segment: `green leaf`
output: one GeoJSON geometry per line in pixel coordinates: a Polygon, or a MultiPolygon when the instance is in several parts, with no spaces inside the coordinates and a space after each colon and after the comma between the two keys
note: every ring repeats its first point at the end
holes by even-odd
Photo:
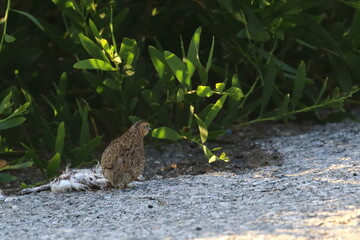
{"type": "Polygon", "coordinates": [[[4,110],[9,108],[14,104],[12,103],[11,102],[12,92],[11,90],[1,102],[0,105],[0,113],[1,115],[4,111],[4,110]]]}
{"type": "Polygon", "coordinates": [[[135,74],[135,70],[133,69],[132,65],[128,64],[126,64],[123,66],[123,70],[126,76],[131,76],[135,74]]]}
{"type": "Polygon", "coordinates": [[[223,91],[225,87],[225,83],[221,82],[223,83],[216,83],[215,87],[216,91],[221,92],[223,91]]]}
{"type": "Polygon", "coordinates": [[[102,138],[101,136],[97,136],[82,146],[78,147],[74,157],[74,161],[72,163],[72,167],[76,167],[91,157],[91,153],[95,151],[94,150],[100,143],[102,138]]]}
{"type": "Polygon", "coordinates": [[[5,33],[4,39],[6,43],[11,43],[15,41],[16,39],[16,38],[10,35],[6,34],[5,33]]]}
{"type": "Polygon", "coordinates": [[[177,102],[182,102],[184,99],[184,90],[181,88],[179,88],[177,92],[177,102]]]}
{"type": "Polygon", "coordinates": [[[206,70],[204,66],[203,67],[200,61],[198,61],[197,68],[198,74],[202,84],[205,85],[207,84],[208,80],[208,75],[206,70]]]}
{"type": "Polygon", "coordinates": [[[211,123],[218,114],[226,100],[227,96],[228,95],[224,95],[219,99],[218,99],[216,103],[213,106],[206,116],[205,120],[205,124],[207,127],[210,126],[211,123]]]}
{"type": "Polygon", "coordinates": [[[205,143],[208,137],[208,133],[207,126],[197,115],[198,114],[194,114],[194,116],[197,122],[200,134],[200,139],[202,143],[205,143]]]}
{"type": "Polygon", "coordinates": [[[296,76],[294,84],[293,94],[292,99],[292,106],[294,110],[295,108],[298,103],[298,102],[302,95],[304,88],[306,77],[306,67],[304,62],[302,60],[297,70],[296,76]]]}
{"type": "Polygon", "coordinates": [[[45,31],[45,30],[41,23],[34,17],[30,14],[25,12],[13,9],[10,10],[17,13],[18,13],[27,17],[28,18],[42,30],[45,31]]]}
{"type": "Polygon", "coordinates": [[[55,176],[60,166],[61,156],[60,158],[60,153],[56,153],[50,160],[48,163],[46,171],[47,177],[47,178],[51,178],[55,176]]]}
{"type": "Polygon", "coordinates": [[[209,86],[205,86],[199,85],[196,92],[199,97],[208,97],[212,96],[213,92],[209,86]]]}
{"type": "Polygon", "coordinates": [[[319,94],[315,102],[314,101],[314,105],[318,104],[322,97],[327,87],[328,79],[329,78],[326,78],[321,89],[319,94]]]}
{"type": "Polygon", "coordinates": [[[151,60],[160,78],[166,81],[169,81],[171,77],[172,73],[170,67],[169,67],[163,54],[153,46],[149,46],[148,49],[151,60]]]}
{"type": "Polygon", "coordinates": [[[115,68],[110,64],[102,60],[98,59],[85,59],[87,60],[83,60],[79,61],[73,65],[74,68],[79,69],[97,69],[105,71],[116,71],[117,69],[115,68]]]}
{"type": "Polygon", "coordinates": [[[340,94],[340,89],[337,87],[335,87],[332,94],[332,98],[335,99],[339,98],[340,94]]]}
{"type": "Polygon", "coordinates": [[[182,136],[177,132],[174,130],[170,128],[166,127],[159,127],[161,128],[157,128],[152,131],[152,137],[160,139],[165,139],[173,141],[177,141],[182,139],[182,136]]]}
{"type": "Polygon", "coordinates": [[[127,38],[124,38],[121,44],[120,51],[119,55],[122,60],[124,64],[132,64],[136,56],[138,51],[137,44],[136,40],[127,38]]]}
{"type": "Polygon", "coordinates": [[[22,163],[21,163],[13,165],[8,165],[2,168],[0,168],[0,172],[3,171],[7,170],[11,170],[22,169],[27,168],[31,166],[32,166],[33,162],[24,162],[22,163]]]}
{"type": "Polygon", "coordinates": [[[216,156],[210,151],[206,145],[200,144],[199,144],[202,148],[205,155],[208,159],[208,162],[211,163],[217,160],[216,156]]]}
{"type": "MultiPolygon", "coordinates": [[[[207,71],[205,67],[201,64],[199,57],[199,50],[200,38],[202,30],[201,26],[197,28],[191,40],[188,51],[187,58],[192,64],[192,66],[196,66],[202,85],[206,85],[208,80],[207,71]]],[[[187,71],[187,78],[191,78],[195,69],[196,68],[189,68],[188,66],[187,71]]],[[[209,57],[212,54],[211,51],[209,57]]]]}
{"type": "Polygon", "coordinates": [[[58,107],[61,106],[60,108],[63,109],[66,103],[66,99],[67,81],[67,73],[65,72],[64,71],[61,75],[58,85],[57,87],[56,85],[57,96],[58,94],[57,100],[56,98],[56,103],[58,107]]]}
{"type": "Polygon", "coordinates": [[[188,59],[184,59],[184,61],[186,65],[187,73],[186,75],[187,79],[191,79],[191,78],[193,75],[195,71],[196,67],[196,65],[195,65],[188,59]]]}
{"type": "Polygon", "coordinates": [[[188,122],[188,126],[190,129],[192,124],[194,113],[194,107],[195,106],[191,105],[189,107],[189,115],[188,122]]]}
{"type": "Polygon", "coordinates": [[[89,18],[89,25],[92,32],[94,36],[95,37],[100,39],[101,37],[101,36],[94,22],[89,18]]]}
{"type": "Polygon", "coordinates": [[[118,105],[121,103],[120,96],[110,89],[103,84],[103,80],[98,76],[85,70],[83,70],[82,73],[82,75],[96,91],[99,94],[105,99],[108,101],[114,103],[112,104],[118,105]]]}
{"type": "Polygon", "coordinates": [[[192,37],[189,47],[187,57],[193,64],[196,67],[199,60],[198,50],[199,48],[200,38],[202,30],[202,29],[200,26],[199,29],[198,27],[192,37]]]}
{"type": "Polygon", "coordinates": [[[230,161],[226,153],[227,152],[222,152],[220,156],[218,158],[223,161],[225,162],[229,162],[230,161]]]}
{"type": "Polygon", "coordinates": [[[103,82],[104,85],[113,90],[119,90],[119,87],[115,80],[116,79],[110,78],[106,78],[103,82]]]}
{"type": "Polygon", "coordinates": [[[61,155],[63,151],[64,146],[65,132],[65,127],[64,122],[61,122],[59,125],[57,132],[55,143],[55,153],[59,153],[61,155]]]}
{"type": "Polygon", "coordinates": [[[277,115],[279,116],[277,117],[282,117],[282,115],[286,114],[288,112],[288,108],[290,97],[290,95],[288,94],[286,94],[282,104],[281,104],[277,115]]]}
{"type": "Polygon", "coordinates": [[[244,95],[240,88],[236,87],[230,87],[226,92],[230,97],[237,101],[239,101],[242,97],[243,99],[244,95]]]}
{"type": "Polygon", "coordinates": [[[187,78],[187,70],[185,64],[174,54],[168,51],[165,51],[164,54],[166,61],[177,79],[186,89],[187,90],[191,89],[191,85],[190,80],[191,79],[187,78]]]}
{"type": "Polygon", "coordinates": [[[27,108],[29,107],[30,103],[31,102],[27,102],[24,104],[19,106],[15,111],[10,114],[7,118],[11,118],[19,116],[27,113],[27,108]]]}
{"type": "Polygon", "coordinates": [[[17,117],[8,119],[2,120],[0,120],[0,130],[2,130],[12,128],[22,124],[26,119],[25,117],[17,117]]]}
{"type": "Polygon", "coordinates": [[[261,116],[263,112],[269,101],[271,96],[272,96],[274,88],[276,76],[276,67],[274,59],[275,58],[271,55],[269,60],[269,64],[268,64],[264,79],[264,84],[262,94],[261,103],[261,107],[260,114],[261,116]]]}
{"type": "Polygon", "coordinates": [[[94,58],[103,60],[108,63],[110,64],[110,62],[108,58],[105,54],[96,43],[95,43],[90,39],[81,33],[80,32],[79,37],[80,41],[85,49],[90,55],[90,56],[94,58]]]}
{"type": "Polygon", "coordinates": [[[111,55],[113,52],[112,50],[111,52],[110,46],[107,40],[103,38],[95,38],[97,42],[101,47],[104,50],[111,55]]]}
{"type": "Polygon", "coordinates": [[[215,38],[213,35],[212,42],[212,43],[210,51],[207,62],[206,67],[206,72],[208,72],[209,71],[212,64],[213,53],[214,49],[215,38]]]}
{"type": "Polygon", "coordinates": [[[0,173],[0,183],[8,183],[16,180],[17,178],[14,176],[10,174],[6,173],[0,173]]]}
{"type": "Polygon", "coordinates": [[[158,99],[156,95],[153,90],[147,89],[146,89],[141,92],[142,97],[143,97],[147,104],[151,105],[153,103],[158,103],[158,99]]]}

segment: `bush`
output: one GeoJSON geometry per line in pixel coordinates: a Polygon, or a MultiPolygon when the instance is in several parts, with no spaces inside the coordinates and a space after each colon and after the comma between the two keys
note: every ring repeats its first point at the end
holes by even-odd
{"type": "MultiPolygon", "coordinates": [[[[28,109],[27,121],[18,127],[2,132],[1,149],[8,149],[4,141],[22,152],[22,159],[13,164],[31,162],[42,171],[47,178],[54,177],[62,165],[77,166],[96,162],[94,154],[100,145],[102,134],[106,141],[117,136],[135,121],[141,118],[150,121],[154,128],[152,137],[174,141],[189,140],[199,145],[210,162],[220,159],[228,162],[227,153],[214,154],[220,148],[210,149],[205,144],[225,132],[233,124],[241,126],[263,121],[311,118],[325,121],[334,117],[346,117],[344,105],[358,90],[360,56],[358,51],[360,39],[356,30],[360,23],[359,6],[356,1],[322,1],[310,2],[305,0],[285,1],[234,1],[230,0],[186,1],[145,1],[140,4],[130,1],[56,0],[39,5],[34,1],[7,0],[0,3],[0,10],[5,17],[0,20],[2,31],[0,47],[1,88],[19,89],[11,97],[2,96],[3,101],[13,99],[20,108],[28,109]],[[318,113],[323,109],[332,109],[324,116],[318,113]]],[[[23,123],[25,119],[20,115],[16,115],[16,121],[23,123]]],[[[18,157],[6,151],[7,157],[17,159],[18,157]]]]}

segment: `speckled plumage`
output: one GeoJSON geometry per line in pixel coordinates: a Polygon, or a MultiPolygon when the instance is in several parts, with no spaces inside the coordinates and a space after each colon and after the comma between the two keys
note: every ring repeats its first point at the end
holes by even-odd
{"type": "Polygon", "coordinates": [[[148,133],[150,129],[148,122],[143,121],[138,121],[130,127],[130,129],[118,138],[112,141],[102,154],[101,160],[101,164],[104,176],[112,187],[117,187],[122,188],[134,180],[136,180],[138,176],[142,174],[145,166],[145,160],[143,139],[148,133]]]}

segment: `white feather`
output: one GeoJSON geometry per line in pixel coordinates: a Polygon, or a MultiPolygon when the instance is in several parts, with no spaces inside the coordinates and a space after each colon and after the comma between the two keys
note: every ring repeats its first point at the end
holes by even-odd
{"type": "Polygon", "coordinates": [[[34,188],[25,189],[20,193],[25,194],[42,190],[46,190],[50,188],[52,192],[57,193],[69,192],[74,191],[100,189],[106,189],[108,185],[108,180],[103,176],[101,167],[98,163],[98,165],[91,169],[68,169],[62,174],[51,182],[49,184],[34,188]]]}

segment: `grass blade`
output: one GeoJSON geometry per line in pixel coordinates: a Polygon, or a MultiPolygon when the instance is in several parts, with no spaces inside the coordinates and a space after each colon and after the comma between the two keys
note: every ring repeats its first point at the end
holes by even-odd
{"type": "Polygon", "coordinates": [[[292,102],[292,106],[293,110],[294,110],[300,99],[302,95],[304,88],[306,77],[306,67],[304,62],[302,60],[297,70],[296,77],[295,77],[293,93],[292,102]]]}
{"type": "Polygon", "coordinates": [[[261,101],[261,105],[260,116],[261,116],[271,97],[273,92],[275,83],[276,75],[276,67],[274,59],[275,58],[271,55],[269,60],[269,64],[268,64],[264,79],[264,83],[261,101]]]}

